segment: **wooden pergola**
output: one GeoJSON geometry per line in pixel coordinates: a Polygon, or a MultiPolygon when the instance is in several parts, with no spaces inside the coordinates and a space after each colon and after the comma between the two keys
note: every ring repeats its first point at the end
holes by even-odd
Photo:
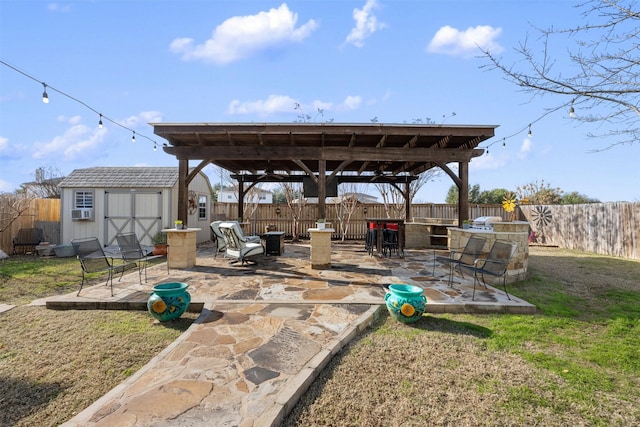
{"type": "Polygon", "coordinates": [[[198,172],[211,163],[230,171],[239,184],[239,217],[243,216],[243,201],[245,193],[259,182],[302,182],[309,179],[317,186],[320,218],[325,216],[325,202],[327,185],[346,182],[367,183],[388,183],[399,189],[405,197],[405,212],[408,219],[410,210],[409,184],[425,171],[438,167],[448,174],[459,189],[459,223],[468,218],[468,172],[471,159],[484,154],[484,149],[477,148],[480,143],[494,136],[496,125],[447,125],[393,124],[283,123],[152,123],[155,134],[167,140],[163,147],[165,152],[176,157],[179,163],[178,218],[186,222],[188,209],[188,184],[198,172]],[[458,163],[457,174],[449,167],[449,163],[458,163]],[[190,160],[200,160],[198,164],[191,169],[190,160]]]}

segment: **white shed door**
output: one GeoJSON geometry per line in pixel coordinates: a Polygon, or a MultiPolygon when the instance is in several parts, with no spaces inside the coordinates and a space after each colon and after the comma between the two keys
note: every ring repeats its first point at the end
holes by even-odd
{"type": "Polygon", "coordinates": [[[117,245],[116,234],[134,232],[142,245],[151,245],[151,238],[162,229],[162,191],[118,190],[116,191],[105,191],[105,240],[107,245],[117,245]]]}

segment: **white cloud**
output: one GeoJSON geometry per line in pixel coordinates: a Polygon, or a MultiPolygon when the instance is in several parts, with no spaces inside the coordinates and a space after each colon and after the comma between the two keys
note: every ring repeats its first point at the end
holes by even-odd
{"type": "MultiPolygon", "coordinates": [[[[328,119],[325,115],[326,112],[332,110],[334,107],[333,103],[319,100],[315,100],[307,104],[303,104],[291,97],[286,95],[269,95],[266,99],[260,100],[245,101],[235,100],[231,101],[227,109],[227,114],[238,115],[255,115],[263,117],[278,114],[294,114],[298,116],[305,116],[304,121],[324,121],[328,119]]],[[[337,108],[344,110],[356,109],[360,102],[359,97],[348,96],[345,100],[343,104],[337,108]]]]}
{"type": "Polygon", "coordinates": [[[107,133],[106,128],[98,129],[97,127],[91,128],[83,124],[75,124],[66,130],[63,135],[54,137],[50,142],[37,144],[35,146],[35,150],[32,157],[35,159],[46,158],[53,156],[61,156],[65,160],[71,160],[82,157],[86,157],[101,145],[107,133]]]}
{"type": "Polygon", "coordinates": [[[78,115],[70,117],[64,115],[60,115],[56,117],[57,122],[65,123],[73,125],[78,124],[82,121],[82,117],[78,115]]]}
{"type": "Polygon", "coordinates": [[[278,9],[271,8],[268,12],[260,12],[256,15],[240,16],[229,18],[215,28],[210,39],[201,44],[194,44],[194,40],[190,38],[178,38],[172,41],[169,47],[172,52],[180,55],[184,61],[199,60],[221,64],[225,64],[246,58],[257,52],[291,43],[299,43],[310,35],[319,26],[313,19],[296,28],[298,15],[290,11],[284,2],[278,9]]]}
{"type": "Polygon", "coordinates": [[[311,104],[311,110],[317,113],[319,113],[330,110],[333,108],[333,103],[324,101],[317,100],[313,100],[311,104]]]}
{"type": "Polygon", "coordinates": [[[158,111],[145,111],[138,113],[138,115],[131,116],[118,122],[122,125],[131,128],[140,127],[145,125],[149,123],[160,122],[162,121],[162,113],[158,111]]]}
{"type": "Polygon", "coordinates": [[[517,158],[520,159],[525,159],[529,155],[533,148],[533,143],[531,139],[531,138],[526,137],[523,141],[519,151],[517,154],[517,158]]]}
{"type": "Polygon", "coordinates": [[[373,33],[386,27],[386,24],[378,22],[377,17],[373,14],[373,10],[378,7],[376,0],[367,0],[362,9],[355,8],[353,11],[353,17],[355,22],[355,26],[346,38],[345,43],[350,43],[357,47],[364,47],[364,40],[370,37],[373,33]]]}
{"type": "Polygon", "coordinates": [[[8,160],[9,159],[19,159],[24,155],[25,147],[23,146],[10,143],[9,139],[5,137],[0,137],[0,159],[8,160]]]}
{"type": "Polygon", "coordinates": [[[479,54],[479,49],[487,50],[494,54],[502,53],[503,47],[495,40],[502,34],[502,29],[489,26],[482,26],[470,27],[464,32],[450,26],[444,26],[439,29],[433,38],[429,43],[426,50],[430,53],[439,53],[453,56],[470,57],[479,54]]]}
{"type": "Polygon", "coordinates": [[[70,4],[62,5],[59,3],[50,3],[46,6],[48,10],[54,12],[68,12],[72,9],[70,4]]]}
{"type": "Polygon", "coordinates": [[[289,112],[289,113],[293,112],[297,101],[289,96],[283,95],[270,95],[266,100],[244,101],[235,100],[231,101],[227,110],[229,114],[237,115],[254,114],[265,116],[278,113],[289,112]]]}
{"type": "Polygon", "coordinates": [[[359,96],[347,96],[343,102],[342,105],[343,109],[348,110],[355,110],[359,108],[362,104],[362,98],[359,96]]]}
{"type": "Polygon", "coordinates": [[[0,153],[1,153],[9,148],[9,142],[8,138],[2,137],[0,137],[0,153]]]}
{"type": "Polygon", "coordinates": [[[15,190],[15,186],[12,184],[6,181],[0,179],[0,192],[12,192],[15,190]]]}
{"type": "Polygon", "coordinates": [[[494,148],[487,153],[479,157],[473,158],[469,165],[470,171],[493,170],[501,168],[505,166],[508,162],[508,156],[503,154],[494,148]]]}

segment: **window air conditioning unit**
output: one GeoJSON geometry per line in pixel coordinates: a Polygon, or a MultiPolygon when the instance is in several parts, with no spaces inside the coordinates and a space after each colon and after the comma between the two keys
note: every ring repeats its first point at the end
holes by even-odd
{"type": "Polygon", "coordinates": [[[90,208],[80,208],[78,209],[72,209],[71,211],[73,220],[86,220],[91,219],[92,215],[92,209],[90,208]]]}

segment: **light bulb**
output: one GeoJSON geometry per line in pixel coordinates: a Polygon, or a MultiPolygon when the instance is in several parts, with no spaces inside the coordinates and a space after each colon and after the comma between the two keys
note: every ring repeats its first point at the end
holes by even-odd
{"type": "Polygon", "coordinates": [[[131,138],[132,142],[135,142],[136,138],[135,137],[135,131],[133,131],[132,138],[132,140],[131,138]]]}
{"type": "Polygon", "coordinates": [[[531,138],[532,134],[531,128],[531,124],[529,124],[529,127],[527,136],[530,138],[531,138]]]}
{"type": "Polygon", "coordinates": [[[42,99],[43,103],[48,104],[49,102],[48,93],[47,95],[46,87],[47,87],[46,83],[42,83],[44,88],[43,94],[42,95],[42,99]]]}
{"type": "Polygon", "coordinates": [[[99,129],[102,129],[103,127],[102,114],[100,114],[100,117],[98,125],[99,129]]]}
{"type": "Polygon", "coordinates": [[[575,117],[575,111],[573,105],[572,105],[569,110],[569,115],[571,118],[575,117]]]}

